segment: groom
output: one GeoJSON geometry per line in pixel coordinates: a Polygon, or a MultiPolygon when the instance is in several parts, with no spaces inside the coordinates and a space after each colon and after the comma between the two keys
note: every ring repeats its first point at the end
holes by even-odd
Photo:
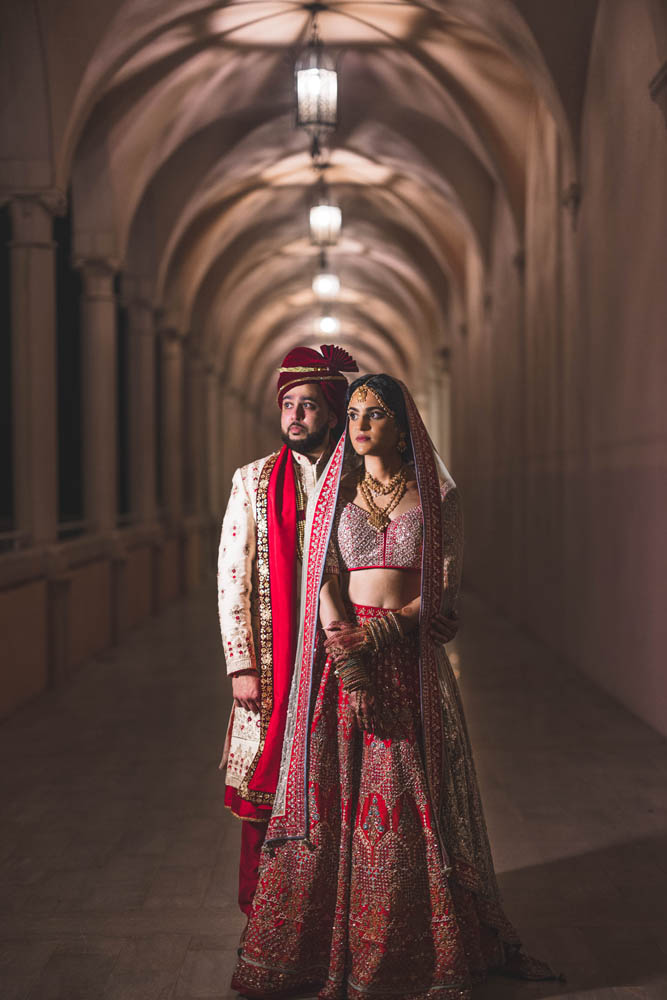
{"type": "Polygon", "coordinates": [[[297,642],[298,596],[307,502],[316,492],[318,481],[345,426],[346,372],[359,371],[356,363],[348,353],[333,345],[322,345],[321,353],[309,348],[296,348],[287,355],[279,371],[278,391],[283,449],[236,470],[222,528],[218,560],[218,607],[227,672],[231,677],[234,706],[221,767],[226,766],[225,804],[242,822],[239,894],[240,909],[249,916],[257,882],[259,858],[269,820],[279,772],[291,677],[297,642]]]}

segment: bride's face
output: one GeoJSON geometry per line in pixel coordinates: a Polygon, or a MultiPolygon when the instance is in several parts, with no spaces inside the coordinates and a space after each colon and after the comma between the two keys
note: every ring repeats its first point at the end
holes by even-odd
{"type": "Polygon", "coordinates": [[[349,434],[355,452],[360,455],[384,456],[396,451],[400,433],[395,419],[387,414],[385,406],[369,388],[365,393],[355,392],[350,400],[347,412],[349,434]]]}

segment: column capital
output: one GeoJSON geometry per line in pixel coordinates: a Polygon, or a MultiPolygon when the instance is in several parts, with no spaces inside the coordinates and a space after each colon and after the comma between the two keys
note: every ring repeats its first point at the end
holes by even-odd
{"type": "Polygon", "coordinates": [[[179,332],[173,328],[169,327],[164,327],[158,330],[158,334],[161,342],[163,355],[164,359],[172,359],[174,360],[183,358],[184,344],[183,339],[179,332]]]}
{"type": "Polygon", "coordinates": [[[121,302],[128,309],[133,308],[148,312],[157,320],[158,312],[155,308],[152,296],[153,284],[151,280],[147,278],[130,274],[124,273],[121,282],[121,302]]]}
{"type": "Polygon", "coordinates": [[[53,224],[54,212],[51,206],[42,196],[22,194],[13,196],[9,201],[10,212],[12,227],[12,238],[9,247],[16,248],[55,249],[56,244],[53,240],[53,224]]]}
{"type": "Polygon", "coordinates": [[[576,229],[577,219],[582,196],[582,185],[577,181],[572,181],[565,189],[562,193],[561,198],[561,203],[563,207],[570,211],[573,229],[576,229]]]}
{"type": "Polygon", "coordinates": [[[443,375],[449,374],[451,370],[451,354],[452,354],[450,346],[444,345],[436,350],[435,355],[435,373],[437,378],[441,379],[443,375]]]}
{"type": "Polygon", "coordinates": [[[52,216],[63,216],[67,213],[68,201],[66,192],[62,189],[54,187],[46,189],[20,189],[12,191],[6,190],[0,193],[0,204],[6,203],[27,205],[31,204],[40,206],[52,216]]]}
{"type": "Polygon", "coordinates": [[[521,281],[523,281],[525,275],[526,257],[525,250],[523,247],[519,247],[512,258],[512,262],[514,265],[521,281]]]}
{"type": "Polygon", "coordinates": [[[115,301],[114,280],[119,267],[119,262],[110,258],[77,258],[74,263],[75,267],[80,271],[83,284],[83,298],[90,300],[115,301]]]}

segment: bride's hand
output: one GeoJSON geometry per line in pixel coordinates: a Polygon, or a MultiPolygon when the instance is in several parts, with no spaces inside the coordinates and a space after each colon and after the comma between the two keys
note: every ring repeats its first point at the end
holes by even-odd
{"type": "Polygon", "coordinates": [[[370,691],[364,690],[357,690],[349,694],[349,706],[360,729],[370,732],[374,730],[376,723],[376,704],[375,697],[370,691]]]}
{"type": "Polygon", "coordinates": [[[354,653],[366,648],[368,637],[365,629],[351,622],[343,621],[332,621],[324,628],[327,638],[324,644],[328,655],[332,658],[336,665],[342,660],[354,653]]]}

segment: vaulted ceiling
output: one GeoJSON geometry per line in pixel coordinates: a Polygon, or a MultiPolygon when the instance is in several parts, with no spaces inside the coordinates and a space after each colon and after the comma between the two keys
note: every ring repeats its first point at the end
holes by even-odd
{"type": "MultiPolygon", "coordinates": [[[[43,86],[48,148],[24,150],[24,159],[50,163],[52,185],[73,191],[76,255],[113,259],[123,271],[147,279],[164,324],[191,338],[249,397],[260,399],[284,352],[296,342],[317,343],[312,324],[320,308],[310,288],[318,253],[308,240],[307,211],[314,181],[307,135],[294,128],[293,66],[309,35],[310,11],[296,0],[239,0],[213,3],[202,0],[68,0],[41,0],[33,6],[12,0],[5,9],[23,41],[4,54],[12,66],[39,43],[39,68],[28,72],[27,91],[43,86]]],[[[557,122],[571,181],[576,179],[579,120],[596,0],[562,0],[554,5],[526,0],[447,0],[428,2],[330,0],[319,15],[320,36],[337,58],[341,93],[338,128],[331,142],[327,180],[343,210],[343,235],[329,256],[342,280],[342,294],[336,309],[343,330],[336,339],[355,353],[363,367],[411,375],[450,340],[454,317],[464,301],[471,257],[487,265],[496,200],[505,198],[514,223],[517,250],[523,238],[527,129],[538,98],[546,104],[557,122]]]]}

